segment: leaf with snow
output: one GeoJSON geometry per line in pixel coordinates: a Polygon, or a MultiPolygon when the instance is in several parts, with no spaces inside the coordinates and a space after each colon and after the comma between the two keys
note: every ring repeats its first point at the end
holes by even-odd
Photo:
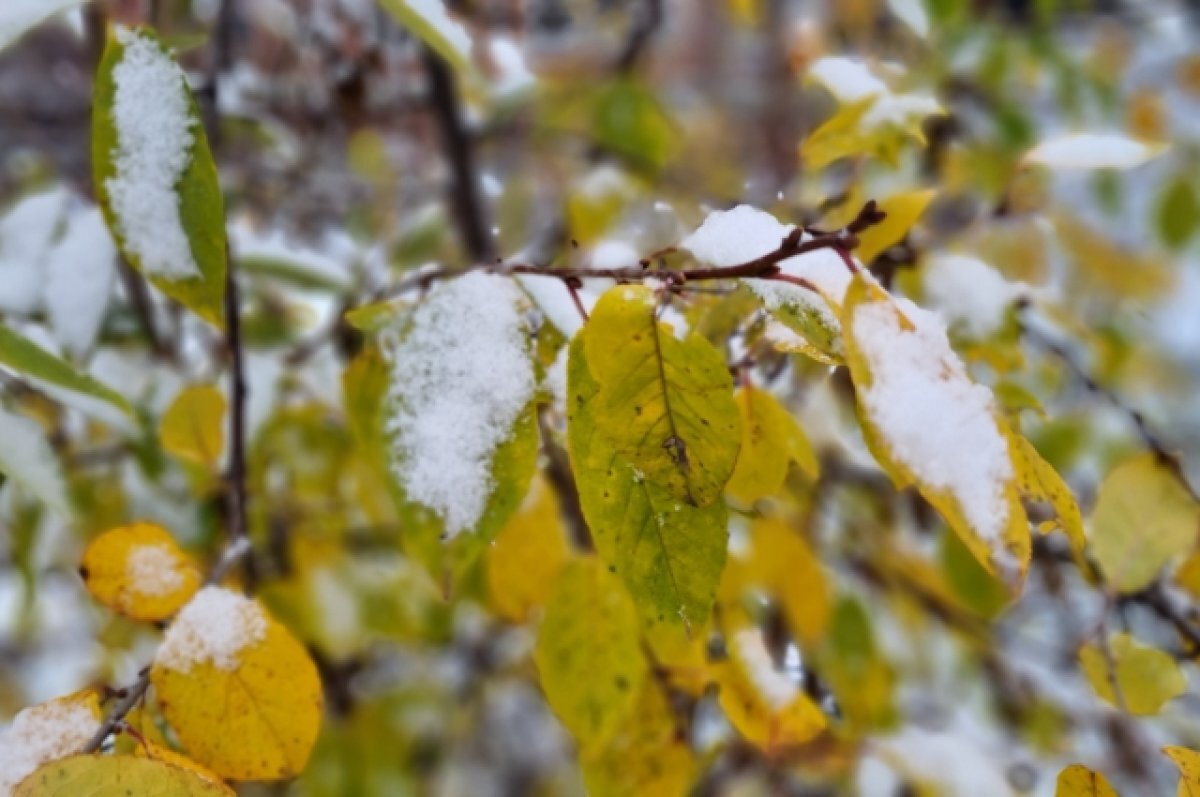
{"type": "Polygon", "coordinates": [[[78,371],[68,363],[52,354],[10,328],[0,324],[0,364],[26,376],[110,403],[132,417],[133,409],[125,398],[111,388],[87,374],[78,371]]]}
{"type": "Polygon", "coordinates": [[[391,471],[406,503],[417,504],[436,517],[446,538],[481,529],[490,538],[523,499],[533,472],[497,473],[497,454],[506,443],[518,442],[521,448],[536,447],[536,440],[525,436],[537,382],[525,316],[529,302],[510,278],[476,272],[437,285],[417,308],[384,336],[382,343],[392,373],[383,427],[391,442],[391,471]]]}
{"type": "Polygon", "coordinates": [[[5,0],[0,6],[0,50],[13,43],[29,30],[56,14],[82,5],[86,0],[5,0]]]}
{"type": "Polygon", "coordinates": [[[22,710],[0,736],[0,795],[8,797],[22,780],[46,763],[80,752],[100,728],[100,703],[95,692],[88,690],[59,698],[22,710]]]}
{"type": "Polygon", "coordinates": [[[115,26],[109,39],[96,76],[92,133],[94,180],[104,215],[123,255],[159,289],[214,324],[221,322],[227,264],[224,210],[216,168],[184,72],[150,31],[115,26]]]}
{"type": "Polygon", "coordinates": [[[973,340],[985,339],[999,330],[1011,305],[1017,300],[1029,294],[1029,287],[1021,283],[1010,283],[993,267],[974,257],[952,254],[936,254],[927,259],[922,271],[923,290],[928,301],[956,332],[960,331],[973,340]]]}
{"type": "Polygon", "coordinates": [[[472,68],[472,37],[465,27],[448,13],[444,0],[381,0],[381,5],[403,26],[423,42],[434,50],[461,73],[470,72],[472,68]]]}
{"type": "Polygon", "coordinates": [[[157,621],[171,617],[188,601],[200,586],[200,573],[189,557],[181,551],[169,533],[160,526],[149,523],[136,523],[109,530],[90,542],[84,553],[80,573],[89,592],[102,604],[136,620],[157,621]]]}
{"type": "Polygon", "coordinates": [[[176,763],[137,756],[89,754],[74,756],[45,765],[19,785],[13,797],[72,797],[83,793],[97,797],[114,797],[130,795],[153,795],[157,797],[233,797],[235,792],[223,783],[207,779],[191,768],[186,768],[176,763]]]}
{"type": "Polygon", "coordinates": [[[70,195],[59,187],[27,195],[12,206],[0,221],[0,310],[28,315],[36,310],[42,295],[42,283],[48,257],[53,247],[57,233],[65,217],[70,195]]]}
{"type": "Polygon", "coordinates": [[[1071,170],[1108,168],[1123,169],[1138,167],[1161,155],[1166,149],[1165,145],[1140,141],[1118,133],[1080,133],[1057,136],[1041,142],[1024,156],[1025,163],[1041,165],[1052,169],[1071,170]]]}
{"type": "MultiPolygon", "coordinates": [[[[839,307],[851,277],[850,269],[840,255],[831,249],[821,249],[790,258],[778,264],[783,279],[751,278],[741,280],[778,320],[807,341],[810,348],[803,351],[816,359],[831,364],[840,364],[843,354],[840,323],[838,319],[839,307]]],[[[680,246],[693,254],[698,261],[712,267],[727,267],[749,262],[776,250],[795,227],[778,221],[770,214],[747,205],[740,205],[730,210],[711,212],[699,228],[681,242],[680,246]]]]}
{"type": "Polygon", "coordinates": [[[56,337],[66,350],[78,357],[87,352],[93,345],[103,319],[115,276],[117,250],[98,208],[90,207],[85,210],[67,215],[64,235],[47,254],[43,302],[56,337]]]}
{"type": "Polygon", "coordinates": [[[941,513],[979,561],[1012,587],[1021,582],[1029,561],[1031,544],[1027,520],[1021,501],[1007,432],[989,389],[973,382],[947,340],[945,327],[936,316],[905,300],[894,300],[876,285],[860,278],[849,289],[843,311],[848,363],[855,387],[864,435],[870,449],[899,486],[916,484],[922,495],[941,513]]]}
{"type": "Polygon", "coordinates": [[[194,759],[221,777],[242,780],[272,780],[292,777],[304,769],[319,729],[322,701],[320,679],[306,649],[255,601],[219,586],[208,586],[196,593],[170,625],[149,674],[164,717],[194,759]]]}
{"type": "Polygon", "coordinates": [[[58,459],[48,443],[43,429],[33,420],[7,411],[0,407],[0,440],[4,441],[0,448],[0,473],[12,480],[15,484],[62,517],[69,517],[71,513],[64,479],[58,459]]]}

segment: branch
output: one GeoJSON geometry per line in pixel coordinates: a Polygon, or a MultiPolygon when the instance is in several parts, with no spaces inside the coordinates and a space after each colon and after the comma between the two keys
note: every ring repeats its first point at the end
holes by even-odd
{"type": "Polygon", "coordinates": [[[380,299],[398,295],[414,288],[423,288],[436,281],[454,278],[478,269],[505,275],[522,274],[555,277],[570,285],[582,279],[595,278],[613,279],[618,282],[640,282],[647,279],[657,279],[675,288],[691,282],[745,278],[776,279],[814,290],[814,286],[801,279],[782,273],[778,264],[792,257],[824,249],[832,249],[840,254],[850,271],[857,270],[850,253],[859,243],[859,233],[882,221],[886,214],[872,200],[866,203],[852,222],[840,230],[828,231],[797,227],[771,252],[748,261],[730,266],[684,269],[652,268],[650,259],[643,259],[636,265],[611,269],[586,267],[563,268],[525,263],[484,263],[465,269],[441,269],[417,275],[387,291],[380,299]],[[801,240],[806,233],[811,236],[808,240],[801,240]]]}
{"type": "Polygon", "coordinates": [[[650,40],[663,23],[663,0],[643,0],[634,10],[634,18],[627,38],[616,63],[616,71],[622,74],[627,74],[633,71],[650,40]]]}

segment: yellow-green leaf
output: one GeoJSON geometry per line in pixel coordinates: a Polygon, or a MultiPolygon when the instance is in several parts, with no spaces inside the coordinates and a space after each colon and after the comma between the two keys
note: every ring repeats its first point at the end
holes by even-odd
{"type": "Polygon", "coordinates": [[[1080,661],[1084,673],[1098,695],[1110,704],[1122,706],[1133,715],[1156,715],[1165,703],[1183,693],[1186,688],[1186,681],[1176,662],[1169,654],[1157,649],[1141,645],[1128,634],[1113,635],[1109,643],[1112,659],[1111,669],[1104,651],[1096,644],[1085,645],[1080,651],[1080,661]],[[1120,701],[1114,687],[1114,678],[1120,693],[1120,701]]]}
{"type": "Polygon", "coordinates": [[[409,0],[381,0],[381,5],[398,22],[415,36],[434,50],[461,73],[471,70],[472,39],[462,24],[452,18],[446,11],[444,3],[440,0],[433,2],[413,2],[409,0]]]}
{"type": "Polygon", "coordinates": [[[1055,797],[1119,797],[1118,793],[1111,786],[1103,774],[1093,771],[1080,764],[1073,764],[1062,770],[1058,776],[1056,784],[1055,797]]]}
{"type": "Polygon", "coordinates": [[[1161,569],[1186,553],[1194,546],[1200,526],[1200,508],[1174,474],[1151,453],[1145,453],[1125,462],[1114,469],[1101,483],[1091,524],[1092,552],[1110,586],[1122,592],[1136,592],[1152,582],[1161,569]]]}
{"type": "Polygon", "coordinates": [[[734,470],[726,486],[727,493],[742,504],[749,505],[760,499],[773,495],[781,488],[787,475],[789,465],[794,462],[812,479],[819,475],[819,465],[810,443],[796,420],[772,395],[747,384],[737,391],[735,398],[741,415],[743,439],[734,470]]]}
{"type": "Polygon", "coordinates": [[[191,757],[220,776],[240,780],[272,780],[293,777],[303,769],[318,732],[322,706],[321,685],[315,666],[303,646],[256,602],[221,587],[209,586],[197,593],[171,624],[151,670],[151,679],[162,713],[191,757]]]}
{"type": "Polygon", "coordinates": [[[89,797],[139,797],[144,794],[159,797],[232,797],[234,792],[222,783],[206,780],[196,773],[167,762],[144,757],[88,754],[74,756],[47,764],[20,783],[14,793],[14,797],[78,797],[85,794],[89,797]]]}
{"type": "Polygon", "coordinates": [[[596,419],[599,387],[589,367],[585,343],[591,332],[588,325],[571,342],[568,360],[568,445],[582,508],[598,553],[624,581],[644,617],[681,625],[688,629],[707,621],[725,560],[728,534],[725,504],[719,501],[698,508],[672,493],[670,489],[649,479],[632,458],[637,452],[624,453],[621,448],[624,437],[616,439],[602,430],[596,419]]]}
{"type": "Polygon", "coordinates": [[[856,391],[859,417],[868,448],[900,488],[915,485],[960,537],[974,556],[1012,589],[1021,584],[1031,556],[1030,533],[1017,482],[1011,437],[988,389],[974,383],[947,340],[944,326],[931,314],[909,303],[898,302],[873,283],[857,277],[847,292],[842,320],[848,363],[856,391]]]}
{"type": "Polygon", "coordinates": [[[1058,525],[1070,541],[1073,549],[1076,553],[1082,552],[1087,543],[1081,512],[1069,488],[1054,468],[1043,458],[1032,444],[1022,436],[1010,430],[1010,441],[1013,445],[1014,459],[1019,487],[1022,495],[1028,500],[1045,501],[1055,512],[1058,525]]]}
{"type": "Polygon", "coordinates": [[[72,366],[6,326],[0,324],[0,363],[20,373],[62,388],[96,398],[109,403],[132,416],[133,410],[128,401],[113,389],[90,376],[77,370],[72,366]]]}
{"type": "Polygon", "coordinates": [[[555,578],[568,556],[567,542],[557,500],[553,490],[540,479],[535,479],[525,502],[497,536],[487,553],[487,569],[489,589],[492,604],[501,616],[515,622],[525,622],[533,610],[545,604],[554,585],[555,578]]]}
{"type": "Polygon", "coordinates": [[[112,28],[97,72],[93,98],[92,147],[94,185],[106,220],[123,255],[161,291],[216,325],[222,320],[227,261],[224,209],[217,173],[196,104],[188,88],[185,74],[152,32],[145,28],[130,29],[119,26],[112,28]]]}
{"type": "Polygon", "coordinates": [[[166,410],[160,422],[159,435],[163,448],[176,456],[210,468],[217,466],[224,443],[224,421],[226,409],[226,401],[220,390],[210,385],[197,385],[184,389],[166,410]]]}
{"type": "Polygon", "coordinates": [[[1200,753],[1188,748],[1176,746],[1163,747],[1163,752],[1176,764],[1180,773],[1180,779],[1177,789],[1177,797],[1197,797],[1200,793],[1200,753]]]}
{"type": "Polygon", "coordinates": [[[895,194],[881,201],[878,208],[886,214],[882,222],[867,229],[859,235],[859,244],[854,253],[865,263],[869,263],[880,254],[903,239],[910,229],[921,216],[937,192],[931,189],[925,189],[895,194]]]}
{"type": "Polygon", "coordinates": [[[639,643],[637,611],[623,586],[597,558],[574,560],[561,571],[538,634],[535,657],[543,690],[551,707],[584,749],[593,749],[605,743],[636,703],[642,682],[648,672],[639,643]]]}
{"type": "Polygon", "coordinates": [[[180,550],[169,533],[160,526],[149,523],[137,523],[107,531],[92,541],[85,550],[80,571],[89,592],[102,604],[134,619],[146,621],[163,620],[175,614],[194,594],[201,582],[200,573],[187,555],[180,550]]]}

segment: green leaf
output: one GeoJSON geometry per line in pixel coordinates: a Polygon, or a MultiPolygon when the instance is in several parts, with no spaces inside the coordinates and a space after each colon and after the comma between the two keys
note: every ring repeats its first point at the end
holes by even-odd
{"type": "MultiPolygon", "coordinates": [[[[582,507],[598,553],[624,581],[645,618],[688,628],[706,623],[725,562],[728,532],[726,508],[720,500],[699,508],[673,493],[670,487],[650,479],[635,458],[646,431],[637,434],[628,426],[615,429],[598,421],[602,388],[591,371],[586,344],[598,319],[603,331],[612,304],[602,299],[588,325],[572,340],[568,360],[568,446],[582,507]]],[[[715,409],[736,421],[736,407],[730,416],[719,401],[715,409]]],[[[634,327],[624,333],[644,336],[650,331],[634,327]]],[[[713,414],[711,423],[716,426],[720,415],[713,414]]],[[[617,350],[628,344],[616,341],[617,350]]]]}
{"type": "Polygon", "coordinates": [[[20,373],[65,389],[84,394],[111,404],[132,417],[135,413],[127,400],[114,390],[88,375],[81,373],[68,363],[47,351],[18,333],[0,324],[0,363],[20,373]]]}
{"type": "Polygon", "coordinates": [[[1200,509],[1174,472],[1162,464],[1153,453],[1145,453],[1125,462],[1113,470],[1101,484],[1091,524],[1092,552],[1110,586],[1124,593],[1136,592],[1150,584],[1162,568],[1191,549],[1196,542],[1200,509]]]}
{"type": "Polygon", "coordinates": [[[1134,715],[1153,715],[1158,713],[1164,704],[1186,691],[1186,679],[1173,658],[1163,651],[1138,644],[1129,634],[1122,633],[1112,637],[1109,644],[1112,658],[1111,666],[1105,653],[1098,645],[1090,644],[1080,649],[1080,662],[1085,675],[1098,695],[1108,703],[1121,706],[1134,715]],[[1120,701],[1114,689],[1114,679],[1120,691],[1120,701]]]}
{"type": "Polygon", "coordinates": [[[543,690],[549,703],[563,723],[585,749],[592,749],[604,743],[636,703],[647,669],[640,645],[637,611],[622,585],[598,559],[588,557],[569,563],[560,574],[538,634],[535,657],[543,690]]]}
{"type": "Polygon", "coordinates": [[[415,36],[438,53],[459,72],[471,71],[471,39],[465,28],[446,14],[442,1],[414,3],[407,0],[381,0],[381,5],[394,19],[415,36]]]}
{"type": "Polygon", "coordinates": [[[1193,186],[1186,176],[1179,176],[1172,180],[1160,196],[1157,207],[1157,221],[1159,232],[1164,242],[1172,249],[1180,249],[1191,238],[1200,219],[1200,201],[1193,186]]]}
{"type": "Polygon", "coordinates": [[[222,321],[227,258],[224,210],[216,167],[206,138],[201,119],[184,74],[150,30],[118,27],[111,31],[96,76],[93,101],[92,148],[94,185],[106,220],[124,257],[160,290],[215,325],[222,321]],[[147,96],[144,101],[136,92],[169,93],[178,87],[177,103],[147,96]],[[184,164],[179,169],[170,136],[177,134],[182,138],[184,164]],[[118,103],[119,75],[132,81],[118,103]],[[147,217],[162,226],[147,230],[147,217]],[[171,185],[166,185],[174,171],[179,172],[171,185]],[[125,121],[118,125],[118,112],[125,121]]]}
{"type": "Polygon", "coordinates": [[[195,767],[184,768],[173,763],[141,757],[92,754],[82,754],[47,763],[16,786],[13,797],[68,797],[85,794],[95,797],[126,797],[137,794],[154,795],[158,797],[225,797],[234,793],[221,782],[204,778],[195,767]]]}
{"type": "Polygon", "coordinates": [[[618,80],[600,91],[596,98],[592,118],[591,133],[600,145],[625,158],[633,165],[652,172],[660,170],[670,161],[679,148],[680,134],[678,127],[653,94],[646,88],[630,80],[618,80]]]}

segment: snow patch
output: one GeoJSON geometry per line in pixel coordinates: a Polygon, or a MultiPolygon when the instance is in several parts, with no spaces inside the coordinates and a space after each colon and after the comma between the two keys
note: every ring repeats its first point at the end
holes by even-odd
{"type": "Polygon", "coordinates": [[[32,419],[12,413],[0,408],[0,463],[0,471],[32,496],[37,498],[62,517],[69,517],[70,511],[65,482],[58,462],[41,427],[32,419]]]}
{"type": "Polygon", "coordinates": [[[84,0],[5,0],[0,5],[0,50],[15,41],[30,29],[56,14],[83,4],[84,0]]]}
{"type": "Polygon", "coordinates": [[[178,562],[174,554],[165,544],[137,545],[129,553],[126,563],[125,574],[134,592],[147,597],[158,597],[170,594],[180,588],[184,582],[184,578],[178,569],[178,562]]]}
{"type": "Polygon", "coordinates": [[[81,752],[99,728],[100,723],[86,703],[67,699],[60,699],[25,709],[18,713],[11,724],[0,736],[0,795],[9,796],[18,784],[45,763],[81,752]]]}
{"type": "Polygon", "coordinates": [[[0,222],[0,310],[25,314],[36,311],[41,296],[42,273],[57,232],[63,220],[69,197],[69,193],[59,187],[25,197],[13,206],[0,222]]]}
{"type": "Polygon", "coordinates": [[[958,255],[938,255],[928,259],[923,272],[923,284],[926,297],[944,319],[976,340],[986,338],[998,330],[1012,301],[1029,294],[1028,287],[1021,283],[1010,283],[991,266],[976,258],[958,255]]]}
{"type": "Polygon", "coordinates": [[[88,351],[95,341],[106,309],[114,281],[117,250],[98,208],[91,207],[71,215],[63,236],[47,256],[43,302],[56,338],[65,349],[78,357],[88,351]]]}
{"type": "Polygon", "coordinates": [[[800,694],[798,687],[786,673],[777,668],[770,652],[767,648],[761,631],[755,628],[749,628],[736,631],[733,640],[734,650],[751,681],[761,695],[774,710],[779,711],[791,704],[800,694]]]}
{"type": "Polygon", "coordinates": [[[1163,153],[1167,147],[1162,145],[1148,144],[1118,133],[1082,133],[1058,136],[1041,142],[1025,155],[1025,162],[1043,165],[1052,169],[1069,170],[1107,168],[1126,169],[1142,165],[1163,153]]]}
{"type": "Polygon", "coordinates": [[[195,665],[208,663],[223,671],[231,672],[237,669],[242,651],[266,638],[267,620],[262,610],[256,602],[231,590],[217,586],[209,586],[200,590],[184,607],[169,628],[154,660],[157,665],[185,673],[190,672],[195,665]]]}
{"type": "Polygon", "coordinates": [[[997,566],[1016,567],[1004,544],[1003,535],[1010,514],[1004,487],[1014,476],[1006,440],[997,425],[991,390],[972,382],[959,358],[949,345],[944,324],[936,315],[904,299],[864,303],[855,309],[851,322],[853,336],[868,363],[872,384],[859,386],[859,399],[893,457],[927,486],[949,492],[956,500],[974,531],[987,542],[997,566]],[[912,328],[905,328],[904,318],[912,328]]]}
{"type": "Polygon", "coordinates": [[[385,426],[393,445],[392,468],[409,498],[436,512],[443,519],[447,536],[453,536],[478,524],[494,486],[490,468],[497,447],[510,437],[515,422],[534,395],[537,382],[529,350],[524,295],[511,279],[476,271],[437,286],[405,322],[396,339],[384,342],[392,367],[390,399],[391,415],[385,426]]]}
{"type": "Polygon", "coordinates": [[[113,71],[115,88],[112,112],[117,142],[112,156],[116,173],[104,183],[122,239],[147,274],[174,282],[201,276],[189,244],[180,213],[180,199],[175,187],[188,165],[194,140],[185,76],[179,66],[150,37],[118,25],[114,34],[124,49],[113,71]]]}

